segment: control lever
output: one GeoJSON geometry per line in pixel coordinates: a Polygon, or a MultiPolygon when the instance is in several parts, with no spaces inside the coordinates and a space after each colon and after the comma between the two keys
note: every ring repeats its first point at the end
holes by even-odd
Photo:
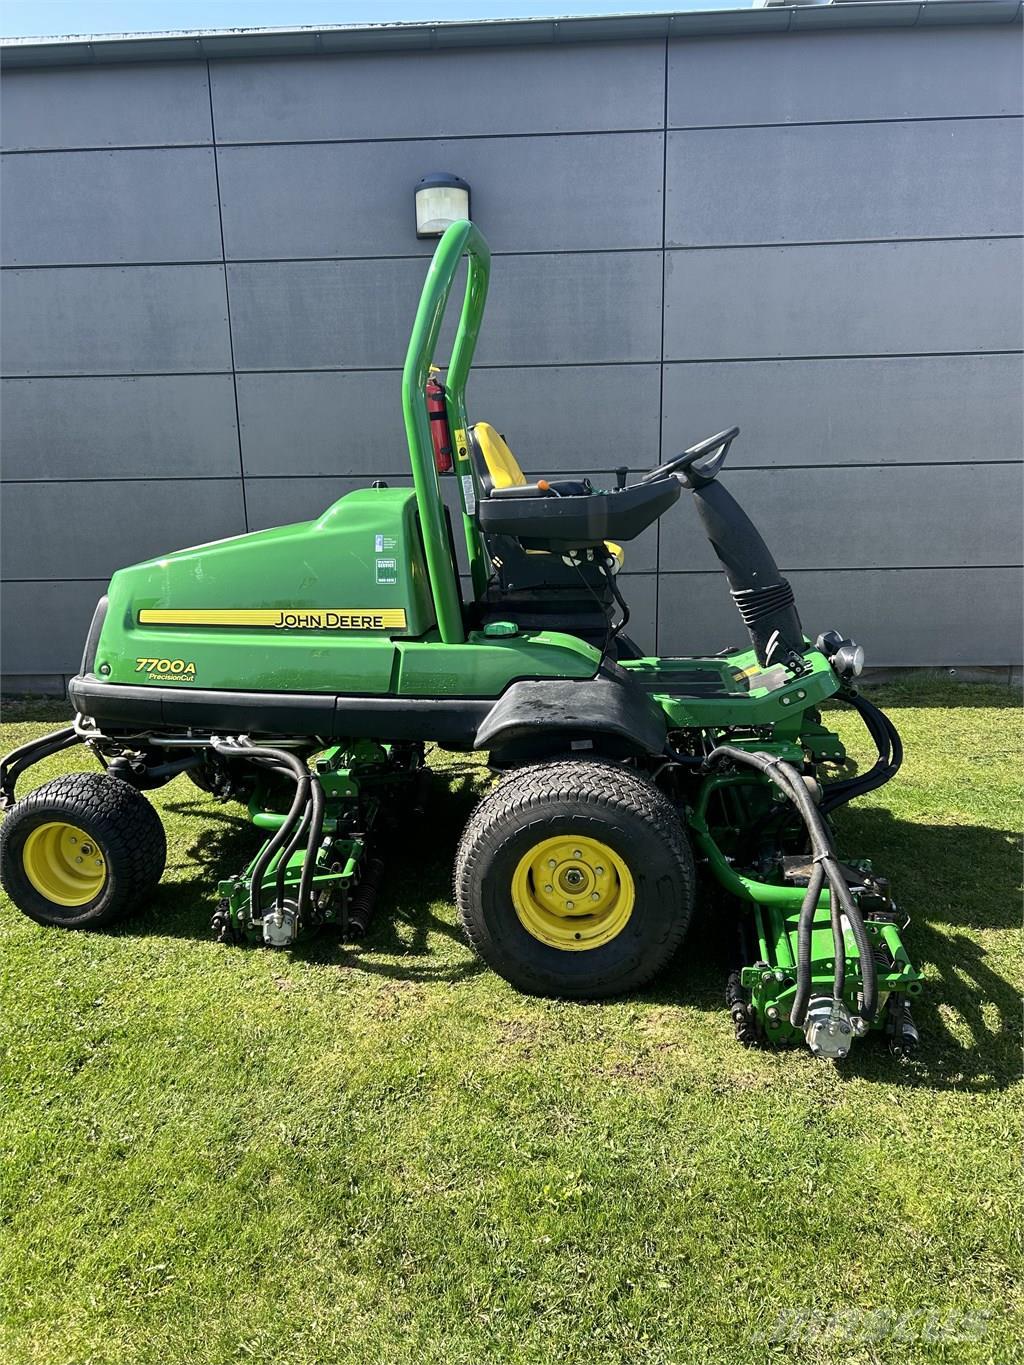
{"type": "Polygon", "coordinates": [[[616,491],[622,491],[626,486],[626,482],[629,470],[627,466],[620,466],[615,469],[616,477],[616,491]]]}

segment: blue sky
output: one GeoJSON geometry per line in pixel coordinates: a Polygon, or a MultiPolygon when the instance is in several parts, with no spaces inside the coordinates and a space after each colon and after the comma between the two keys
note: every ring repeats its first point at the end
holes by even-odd
{"type": "Polygon", "coordinates": [[[682,0],[674,5],[652,0],[497,0],[1,0],[0,5],[0,37],[21,37],[163,31],[173,29],[294,26],[397,21],[453,20],[701,9],[746,8],[752,0],[682,0]]]}

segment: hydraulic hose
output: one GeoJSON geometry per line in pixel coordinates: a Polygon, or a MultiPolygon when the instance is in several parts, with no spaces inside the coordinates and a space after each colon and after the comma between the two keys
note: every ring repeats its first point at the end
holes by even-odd
{"type": "Polygon", "coordinates": [[[312,802],[308,801],[304,809],[290,841],[281,854],[277,864],[275,886],[275,902],[278,910],[283,910],[285,894],[285,879],[288,864],[291,858],[307,835],[312,814],[312,802]]]}
{"type": "MultiPolygon", "coordinates": [[[[797,983],[791,1013],[791,1022],[798,1021],[794,1026],[799,1027],[805,1016],[810,997],[811,958],[813,919],[824,881],[824,871],[820,862],[814,862],[806,893],[801,907],[798,925],[797,958],[797,983]]],[[[836,957],[837,966],[841,959],[837,952],[836,957]]]]}
{"type": "Polygon", "coordinates": [[[820,809],[823,814],[827,814],[855,797],[876,789],[888,782],[899,771],[903,758],[903,746],[896,727],[887,715],[861,695],[851,690],[838,693],[837,699],[844,702],[857,711],[875,744],[878,755],[875,763],[868,772],[825,786],[820,809]]]}
{"type": "Polygon", "coordinates": [[[315,775],[311,775],[311,802],[309,807],[310,821],[306,855],[301,870],[298,897],[299,914],[304,914],[310,903],[312,880],[315,870],[317,853],[322,838],[325,808],[325,799],[321,783],[315,775]]]}
{"type": "MultiPolygon", "coordinates": [[[[877,970],[868,935],[858,908],[855,904],[838,862],[827,827],[800,774],[792,765],[764,753],[752,752],[729,745],[719,745],[708,756],[708,767],[726,760],[755,768],[777,786],[793,803],[804,821],[810,839],[814,864],[828,881],[832,910],[831,919],[835,944],[836,978],[845,987],[840,965],[845,956],[842,928],[842,914],[846,916],[856,943],[861,963],[863,1004],[860,1013],[864,1021],[871,1022],[877,1009],[877,970]]],[[[798,953],[797,993],[791,1017],[794,1027],[801,1027],[806,1009],[806,998],[798,1014],[802,998],[809,995],[810,983],[809,941],[801,964],[798,953]]],[[[810,897],[810,887],[802,905],[798,933],[798,948],[801,928],[805,939],[810,935],[817,900],[810,897]]]]}
{"type": "MultiPolygon", "coordinates": [[[[295,755],[283,750],[256,746],[246,743],[233,744],[214,739],[212,748],[226,756],[241,756],[285,772],[295,780],[296,791],[290,808],[281,824],[261,851],[250,877],[250,898],[252,919],[261,919],[261,901],[262,879],[273,856],[289,842],[311,799],[311,772],[295,755]]],[[[299,913],[303,909],[300,884],[299,913]]]]}
{"type": "MultiPolygon", "coordinates": [[[[278,860],[275,888],[276,903],[279,908],[283,906],[285,879],[288,861],[306,837],[306,855],[301,870],[297,898],[297,906],[300,917],[306,913],[311,903],[312,878],[315,874],[316,855],[322,838],[326,804],[322,786],[318,778],[300,763],[304,780],[308,785],[308,797],[300,819],[288,844],[278,860]]],[[[295,773],[290,761],[287,765],[290,772],[295,773]]],[[[287,755],[290,760],[295,756],[287,755]]]]}

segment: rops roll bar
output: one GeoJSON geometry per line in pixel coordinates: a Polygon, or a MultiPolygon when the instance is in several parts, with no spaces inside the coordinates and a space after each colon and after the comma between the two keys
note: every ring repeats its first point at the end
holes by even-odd
{"type": "Polygon", "coordinates": [[[473,515],[478,489],[468,450],[465,389],[486,301],[490,269],[490,251],[482,234],[473,223],[465,219],[449,226],[437,245],[420,298],[404,366],[402,385],[403,413],[434,606],[441,639],[446,643],[465,642],[456,568],[450,552],[439,482],[435,466],[424,392],[452,286],[463,255],[469,257],[466,289],[446,379],[448,416],[461,499],[464,531],[475,592],[482,591],[486,574],[481,536],[473,515]]]}

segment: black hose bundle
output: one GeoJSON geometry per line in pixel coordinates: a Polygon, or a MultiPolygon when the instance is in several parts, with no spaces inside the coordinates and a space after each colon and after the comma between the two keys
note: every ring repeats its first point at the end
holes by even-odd
{"type": "Polygon", "coordinates": [[[322,838],[325,806],[323,790],[319,780],[299,757],[289,751],[253,745],[246,740],[231,742],[215,740],[212,747],[223,755],[248,758],[258,765],[284,774],[294,780],[296,788],[292,803],[281,824],[261,851],[250,880],[251,913],[254,920],[261,919],[262,881],[270,862],[283,849],[276,871],[275,897],[278,909],[283,908],[285,874],[289,859],[305,837],[307,850],[301,873],[297,898],[297,908],[300,919],[308,910],[317,849],[322,838]]]}
{"type": "Polygon", "coordinates": [[[872,768],[865,773],[830,784],[824,788],[820,811],[827,814],[856,797],[884,785],[898,772],[903,760],[903,747],[898,731],[887,715],[855,691],[850,690],[838,693],[837,698],[854,708],[861,717],[877,749],[878,757],[872,768]]]}
{"type": "Polygon", "coordinates": [[[791,764],[765,753],[751,752],[728,744],[718,746],[708,755],[708,767],[727,760],[755,768],[771,781],[795,806],[805,825],[810,839],[813,862],[811,874],[798,921],[797,982],[790,1020],[795,1028],[803,1025],[810,997],[811,981],[811,941],[814,916],[821,891],[826,880],[830,891],[831,921],[834,944],[835,970],[833,988],[834,998],[841,999],[845,988],[845,947],[841,917],[845,914],[857,946],[861,964],[863,1003],[859,1014],[867,1022],[873,1020],[877,1007],[877,970],[868,934],[840,867],[827,826],[800,773],[791,764]]]}

